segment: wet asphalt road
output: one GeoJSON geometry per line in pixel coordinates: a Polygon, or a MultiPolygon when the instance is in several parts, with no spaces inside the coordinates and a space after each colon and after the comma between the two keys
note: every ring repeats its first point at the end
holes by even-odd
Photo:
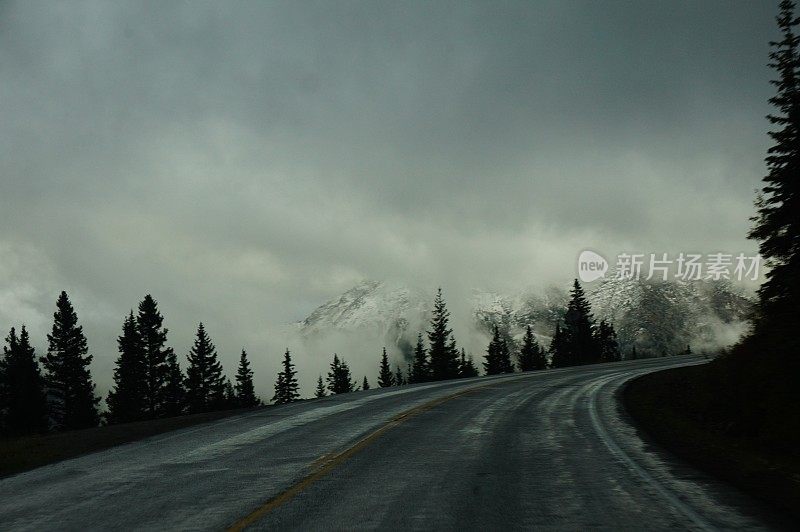
{"type": "Polygon", "coordinates": [[[627,420],[616,395],[623,383],[636,375],[671,366],[702,362],[699,358],[675,357],[375,390],[269,408],[133,443],[0,480],[0,530],[218,530],[240,525],[256,530],[441,529],[447,530],[538,529],[761,529],[780,526],[767,508],[730,487],[705,476],[644,441],[627,420]]]}

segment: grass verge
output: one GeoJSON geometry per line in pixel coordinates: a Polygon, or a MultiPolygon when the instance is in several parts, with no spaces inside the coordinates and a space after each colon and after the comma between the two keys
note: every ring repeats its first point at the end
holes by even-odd
{"type": "MultiPolygon", "coordinates": [[[[727,361],[716,361],[710,364],[672,369],[648,374],[631,381],[623,392],[623,399],[626,409],[643,430],[657,442],[697,467],[786,512],[796,518],[800,518],[800,455],[790,442],[783,441],[774,446],[768,430],[770,413],[764,413],[758,423],[748,419],[751,410],[762,406],[757,404],[737,409],[737,403],[748,399],[746,390],[730,389],[731,377],[725,373],[731,364],[727,361]],[[728,397],[731,393],[739,397],[728,397]]],[[[752,403],[759,403],[759,399],[750,397],[752,403]]]]}
{"type": "Polygon", "coordinates": [[[248,411],[249,409],[238,409],[189,415],[106,426],[66,432],[24,436],[0,439],[0,478],[36,468],[48,464],[79,456],[175,430],[205,423],[248,411]]]}

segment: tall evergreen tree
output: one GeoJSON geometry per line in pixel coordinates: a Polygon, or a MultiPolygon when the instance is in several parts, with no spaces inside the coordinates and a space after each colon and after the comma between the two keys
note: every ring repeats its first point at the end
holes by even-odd
{"type": "Polygon", "coordinates": [[[6,339],[7,344],[4,348],[4,370],[6,399],[5,404],[5,426],[9,433],[20,434],[43,432],[47,429],[47,405],[44,392],[43,381],[34,349],[31,345],[26,328],[23,324],[18,338],[13,327],[6,339]]]}
{"type": "Polygon", "coordinates": [[[571,293],[571,297],[564,318],[564,327],[563,332],[567,355],[566,365],[578,365],[598,362],[600,354],[594,334],[594,323],[589,303],[582,288],[577,279],[575,279],[571,293]]]}
{"type": "Polygon", "coordinates": [[[183,414],[185,410],[187,397],[185,385],[186,380],[183,374],[176,356],[174,352],[170,349],[167,356],[167,372],[165,378],[165,384],[164,388],[163,399],[160,410],[161,414],[166,417],[171,417],[183,414]]]}
{"type": "Polygon", "coordinates": [[[148,418],[155,418],[165,415],[164,406],[167,383],[167,375],[170,371],[169,360],[174,349],[166,346],[166,342],[168,330],[163,325],[163,316],[159,313],[157,301],[148,293],[138,305],[137,326],[141,339],[146,371],[146,387],[144,397],[144,407],[148,418]]]}
{"type": "Polygon", "coordinates": [[[396,371],[394,375],[394,385],[396,386],[400,386],[406,384],[402,369],[398,364],[396,371]]]}
{"type": "Polygon", "coordinates": [[[769,101],[777,110],[767,118],[776,127],[768,133],[774,143],[769,149],[766,159],[768,174],[764,178],[764,185],[756,203],[757,213],[749,237],[758,240],[760,253],[770,267],[759,290],[761,317],[756,332],[768,325],[772,331],[780,331],[788,338],[794,336],[798,322],[797,304],[800,299],[800,203],[800,38],[795,31],[800,20],[795,14],[794,1],[782,0],[777,21],[783,38],[779,41],[770,43],[772,49],[769,66],[777,71],[778,79],[771,81],[778,91],[769,101]]]}
{"type": "Polygon", "coordinates": [[[246,351],[242,349],[239,365],[237,370],[235,387],[237,403],[239,407],[253,407],[258,406],[262,403],[255,394],[253,378],[254,374],[251,368],[246,351]]]}
{"type": "Polygon", "coordinates": [[[559,322],[558,322],[553,336],[549,348],[551,355],[551,363],[553,368],[565,367],[574,365],[570,357],[570,354],[567,348],[564,335],[559,322]]]}
{"type": "Polygon", "coordinates": [[[467,356],[465,350],[462,348],[460,352],[459,371],[459,376],[462,378],[467,378],[474,377],[478,376],[478,371],[473,361],[471,356],[467,356]]]}
{"type": "Polygon", "coordinates": [[[199,323],[194,344],[188,356],[189,365],[187,369],[186,386],[187,405],[190,412],[194,413],[210,411],[219,408],[224,402],[224,394],[225,380],[215,347],[205,330],[204,325],[199,323]]]}
{"type": "Polygon", "coordinates": [[[235,389],[229,378],[226,377],[224,387],[224,404],[226,409],[233,409],[239,407],[236,395],[235,389]]]}
{"type": "Polygon", "coordinates": [[[424,346],[422,334],[418,334],[417,342],[414,348],[413,358],[411,368],[411,374],[409,380],[410,383],[419,383],[429,381],[429,365],[427,355],[427,351],[424,346]]]}
{"type": "Polygon", "coordinates": [[[364,376],[362,384],[362,390],[366,390],[365,391],[370,389],[370,386],[368,380],[366,376],[364,376]]]}
{"type": "Polygon", "coordinates": [[[348,365],[344,360],[340,360],[337,354],[334,354],[333,360],[330,366],[330,370],[327,377],[328,390],[333,394],[348,393],[354,391],[356,385],[352,380],[351,372],[348,365]]]}
{"type": "MultiPolygon", "coordinates": [[[[6,415],[7,416],[9,397],[9,391],[7,371],[6,357],[5,355],[0,358],[0,435],[6,434],[8,432],[6,415]]],[[[14,333],[14,341],[17,342],[16,333],[14,333]]]]}
{"type": "Polygon", "coordinates": [[[319,375],[315,391],[315,398],[323,398],[327,396],[326,389],[323,380],[322,375],[319,375]]]}
{"type": "Polygon", "coordinates": [[[394,377],[391,371],[385,346],[384,346],[381,358],[379,369],[378,384],[380,388],[389,387],[394,385],[394,377]]]}
{"type": "Polygon", "coordinates": [[[454,351],[451,341],[452,331],[449,327],[449,312],[446,307],[441,288],[437,292],[434,303],[434,307],[430,324],[430,328],[427,333],[429,344],[429,371],[431,380],[440,380],[458,377],[459,363],[458,351],[454,351]]]}
{"type": "Polygon", "coordinates": [[[507,342],[502,336],[499,330],[499,327],[495,325],[493,328],[493,336],[487,348],[487,353],[483,364],[486,375],[492,375],[504,373],[510,373],[514,371],[513,365],[511,361],[507,342]]]}
{"type": "Polygon", "coordinates": [[[275,386],[275,393],[272,400],[275,404],[284,404],[293,402],[298,400],[300,396],[298,391],[299,387],[296,375],[297,373],[291,359],[291,354],[288,347],[285,352],[281,371],[278,375],[275,386]]]}
{"type": "Polygon", "coordinates": [[[613,325],[602,319],[595,331],[596,341],[600,354],[599,358],[601,362],[612,362],[621,360],[620,351],[616,333],[613,325]]]}
{"type": "Polygon", "coordinates": [[[512,310],[504,306],[503,311],[499,317],[496,324],[499,330],[500,336],[506,344],[509,354],[512,360],[518,356],[518,351],[519,347],[513,335],[514,317],[512,310]]]}
{"type": "Polygon", "coordinates": [[[46,372],[45,382],[50,398],[50,420],[55,428],[66,430],[85,428],[96,426],[99,422],[99,414],[97,408],[100,399],[94,395],[94,387],[89,368],[92,358],[88,351],[87,342],[81,327],[78,323],[78,317],[66,293],[62,291],[58,299],[52,331],[47,337],[49,345],[47,354],[41,359],[46,372]]]}
{"type": "Polygon", "coordinates": [[[546,368],[547,361],[544,350],[540,347],[533,334],[530,325],[527,325],[525,334],[519,354],[519,366],[521,371],[541,370],[546,368]]]}
{"type": "Polygon", "coordinates": [[[133,311],[123,321],[122,334],[117,339],[119,354],[114,371],[114,386],[108,395],[107,400],[108,411],[106,420],[111,423],[121,423],[140,420],[146,417],[147,368],[145,359],[142,339],[139,333],[133,311]]]}

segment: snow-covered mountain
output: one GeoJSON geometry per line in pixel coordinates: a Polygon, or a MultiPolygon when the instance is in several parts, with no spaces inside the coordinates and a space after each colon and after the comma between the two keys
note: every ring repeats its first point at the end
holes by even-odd
{"type": "MultiPolygon", "coordinates": [[[[596,319],[606,319],[615,325],[624,354],[635,344],[639,353],[646,354],[676,353],[691,344],[695,351],[733,343],[746,329],[746,318],[753,302],[728,283],[705,281],[684,282],[676,281],[654,283],[635,280],[605,279],[586,290],[596,319]]],[[[402,353],[408,353],[418,334],[426,329],[435,292],[387,282],[365,281],[319,307],[296,326],[305,338],[320,338],[335,332],[379,338],[389,346],[396,346],[402,353]]],[[[541,292],[527,291],[512,295],[474,289],[469,304],[471,332],[487,334],[496,324],[511,337],[519,337],[529,323],[541,341],[546,344],[556,324],[562,317],[569,296],[567,290],[550,288],[541,292]]]]}
{"type": "Polygon", "coordinates": [[[324,303],[298,324],[301,335],[307,338],[313,337],[320,338],[335,332],[353,333],[380,338],[388,345],[398,346],[402,351],[408,351],[418,332],[424,329],[432,302],[434,296],[421,290],[394,283],[371,281],[364,281],[336,298],[324,303]]]}

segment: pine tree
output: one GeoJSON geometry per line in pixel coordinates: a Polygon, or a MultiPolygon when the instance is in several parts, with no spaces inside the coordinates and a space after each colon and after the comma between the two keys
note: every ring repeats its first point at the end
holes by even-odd
{"type": "Polygon", "coordinates": [[[546,368],[547,361],[544,351],[539,345],[532,332],[532,328],[528,324],[519,354],[519,366],[521,371],[541,370],[546,368]]]}
{"type": "Polygon", "coordinates": [[[505,343],[512,361],[518,354],[518,347],[517,342],[514,338],[512,333],[514,320],[513,313],[510,308],[503,308],[503,311],[499,318],[497,325],[499,330],[500,336],[505,343]]]}
{"type": "Polygon", "coordinates": [[[297,373],[291,360],[291,353],[287,347],[282,364],[282,370],[278,375],[275,386],[275,394],[271,400],[276,404],[284,404],[293,402],[298,400],[300,396],[298,390],[299,386],[296,376],[297,373]]]}
{"type": "Polygon", "coordinates": [[[385,347],[384,346],[383,350],[379,368],[379,372],[378,383],[379,387],[389,387],[394,385],[394,377],[391,371],[385,347]]]}
{"type": "Polygon", "coordinates": [[[459,376],[462,378],[467,378],[474,377],[478,376],[478,371],[473,361],[471,356],[467,357],[465,350],[462,348],[460,352],[459,371],[459,376]]]}
{"type": "Polygon", "coordinates": [[[362,390],[366,390],[365,391],[370,389],[370,386],[366,376],[365,375],[362,384],[362,390]]]}
{"type": "Polygon", "coordinates": [[[415,346],[411,368],[411,374],[409,380],[410,383],[419,383],[429,381],[429,366],[427,354],[427,351],[424,346],[422,333],[418,334],[417,342],[415,346]]]}
{"type": "Polygon", "coordinates": [[[323,398],[327,396],[326,389],[321,375],[319,375],[315,392],[315,398],[323,398]]]}
{"type": "Polygon", "coordinates": [[[47,337],[49,345],[47,354],[41,359],[46,372],[45,383],[48,391],[51,395],[50,408],[50,416],[53,426],[58,429],[67,430],[84,428],[96,426],[99,422],[99,416],[97,408],[100,399],[94,395],[94,387],[89,368],[92,358],[88,353],[87,342],[75,312],[66,293],[62,291],[58,299],[52,331],[47,337]]]}
{"type": "Polygon", "coordinates": [[[47,405],[44,392],[44,386],[34,348],[30,345],[29,334],[23,324],[18,338],[13,327],[5,341],[9,344],[4,347],[4,359],[3,364],[5,392],[5,426],[8,432],[15,434],[23,434],[43,432],[47,429],[47,405]]]}
{"type": "Polygon", "coordinates": [[[226,409],[231,409],[238,408],[238,403],[234,387],[229,378],[226,377],[224,387],[224,404],[226,409]]]}
{"type": "Polygon", "coordinates": [[[396,386],[400,386],[406,384],[402,370],[400,366],[398,365],[396,369],[396,371],[394,375],[394,385],[396,386]]]}
{"type": "Polygon", "coordinates": [[[237,406],[248,408],[258,406],[262,403],[257,397],[255,393],[253,380],[254,374],[250,367],[250,365],[246,351],[242,349],[239,365],[237,370],[235,387],[237,406]]]}
{"type": "Polygon", "coordinates": [[[353,382],[349,367],[345,361],[339,359],[338,355],[334,354],[333,360],[330,366],[330,370],[327,377],[328,390],[333,394],[349,393],[355,390],[355,382],[353,382]]]}
{"type": "Polygon", "coordinates": [[[795,15],[795,3],[789,0],[782,0],[777,21],[783,38],[779,41],[770,43],[772,49],[769,66],[778,72],[778,79],[771,81],[778,91],[769,101],[777,110],[767,118],[777,129],[768,133],[774,142],[766,158],[768,173],[763,179],[765,184],[756,202],[757,214],[753,219],[754,225],[748,236],[759,241],[760,254],[770,267],[759,290],[761,316],[756,332],[768,325],[773,330],[779,330],[788,338],[793,336],[798,321],[797,306],[800,295],[800,189],[800,69],[800,38],[794,30],[800,21],[795,15]]]}
{"type": "Polygon", "coordinates": [[[187,370],[186,383],[187,405],[190,413],[205,412],[220,408],[224,401],[224,390],[225,380],[215,347],[205,330],[204,326],[201,322],[198,327],[195,342],[188,356],[189,365],[187,370]]]}
{"type": "Polygon", "coordinates": [[[429,344],[429,371],[431,380],[440,380],[458,377],[458,353],[453,350],[453,345],[450,340],[452,331],[449,327],[449,314],[440,288],[435,299],[429,332],[427,332],[429,344]]]}
{"type": "Polygon", "coordinates": [[[167,373],[166,373],[163,399],[160,410],[161,414],[165,417],[171,417],[183,414],[185,410],[187,397],[185,385],[186,380],[182,372],[175,353],[170,349],[167,356],[167,373]]]}
{"type": "Polygon", "coordinates": [[[499,327],[495,325],[493,328],[493,336],[487,348],[487,353],[483,364],[486,375],[492,375],[504,373],[510,373],[514,371],[513,365],[511,361],[507,342],[502,336],[499,330],[499,327]]]}
{"type": "MultiPolygon", "coordinates": [[[[6,417],[8,408],[9,396],[9,389],[7,372],[6,355],[0,357],[0,436],[5,434],[8,430],[6,417]]],[[[14,340],[16,343],[16,334],[14,334],[14,340]]]]}
{"type": "Polygon", "coordinates": [[[455,373],[453,378],[457,378],[460,377],[460,367],[461,369],[460,360],[460,351],[456,343],[455,338],[451,335],[450,339],[448,343],[448,348],[450,352],[450,358],[455,361],[455,373]]]}
{"type": "Polygon", "coordinates": [[[163,327],[163,317],[159,312],[157,303],[150,294],[147,294],[140,303],[138,307],[137,324],[138,331],[141,338],[146,372],[146,387],[144,395],[144,406],[147,418],[155,418],[165,415],[164,406],[167,382],[167,375],[170,370],[168,362],[173,351],[171,347],[166,346],[168,329],[163,327]]]}
{"type": "Polygon", "coordinates": [[[575,365],[595,363],[599,361],[600,353],[594,335],[594,324],[589,303],[582,288],[576,278],[571,291],[571,296],[564,319],[564,328],[562,332],[564,336],[564,341],[567,354],[566,365],[575,365]]]}
{"type": "Polygon", "coordinates": [[[551,355],[551,363],[553,368],[565,367],[573,365],[565,341],[564,335],[559,322],[558,322],[553,336],[549,348],[551,355]]]}
{"type": "Polygon", "coordinates": [[[138,330],[135,318],[132,309],[130,313],[124,320],[121,335],[117,339],[119,354],[114,371],[114,387],[109,393],[107,398],[108,412],[106,416],[109,423],[122,423],[140,420],[146,417],[145,407],[146,403],[147,378],[146,365],[142,340],[138,330]]]}
{"type": "Polygon", "coordinates": [[[595,340],[599,349],[601,362],[610,362],[619,361],[621,358],[619,346],[616,333],[612,324],[609,323],[604,320],[601,320],[595,332],[596,339],[595,340]]]}

